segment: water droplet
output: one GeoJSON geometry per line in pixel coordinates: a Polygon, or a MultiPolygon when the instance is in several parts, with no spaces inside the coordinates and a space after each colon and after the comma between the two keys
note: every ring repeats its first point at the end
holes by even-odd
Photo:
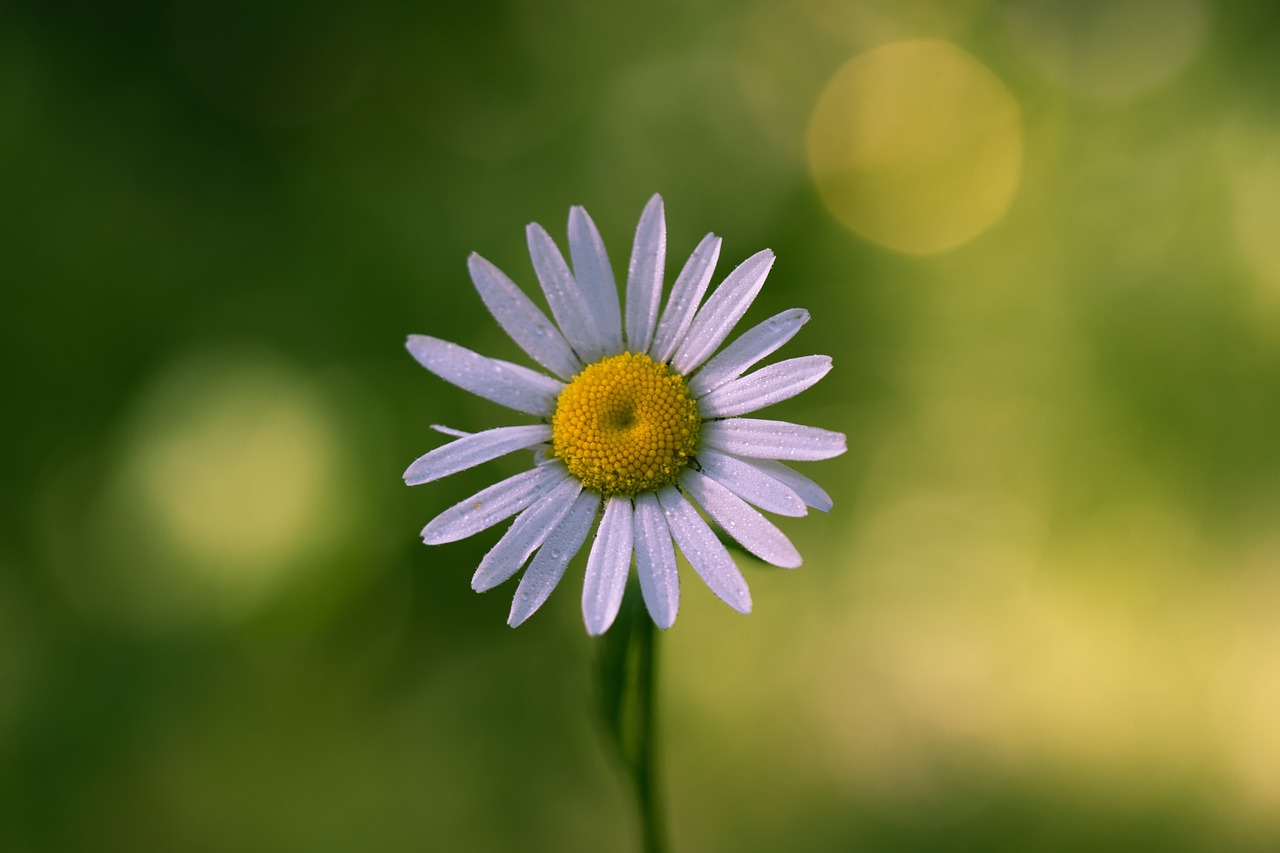
{"type": "Polygon", "coordinates": [[[561,555],[561,550],[553,548],[551,551],[551,557],[554,559],[558,559],[561,555]]]}
{"type": "Polygon", "coordinates": [[[780,323],[775,319],[771,319],[773,320],[768,321],[768,326],[769,330],[774,331],[778,330],[780,323]]]}
{"type": "Polygon", "coordinates": [[[527,592],[523,592],[519,594],[522,601],[528,601],[529,599],[529,595],[527,592]]]}
{"type": "Polygon", "coordinates": [[[534,330],[536,336],[542,337],[546,335],[547,331],[545,327],[541,325],[537,325],[534,330]]]}

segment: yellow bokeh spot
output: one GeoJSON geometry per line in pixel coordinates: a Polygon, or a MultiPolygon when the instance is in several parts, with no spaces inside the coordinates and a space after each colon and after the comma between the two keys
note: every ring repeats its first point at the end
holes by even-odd
{"type": "Polygon", "coordinates": [[[810,119],[806,136],[807,161],[820,196],[833,215],[853,231],[895,250],[913,254],[933,254],[961,246],[993,225],[1007,210],[1018,185],[1022,160],[1022,124],[1019,108],[1003,83],[979,61],[946,40],[915,40],[885,45],[854,57],[836,72],[822,93],[810,119]]]}
{"type": "Polygon", "coordinates": [[[553,420],[553,452],[587,488],[604,494],[633,495],[673,483],[686,466],[696,446],[700,423],[696,407],[683,378],[644,354],[626,353],[606,358],[583,369],[560,394],[553,420]]]}
{"type": "Polygon", "coordinates": [[[1280,310],[1280,242],[1276,238],[1276,223],[1280,221],[1280,146],[1270,145],[1260,153],[1235,145],[1230,159],[1231,219],[1236,250],[1249,269],[1252,281],[1253,319],[1265,322],[1269,328],[1274,328],[1274,321],[1280,310]]]}
{"type": "Polygon", "coordinates": [[[1115,104],[1130,101],[1164,85],[1182,71],[1203,47],[1209,18],[1203,0],[1014,0],[1003,7],[1013,41],[1022,49],[1028,62],[1061,88],[1086,98],[1115,104]]]}
{"type": "Polygon", "coordinates": [[[324,566],[324,555],[348,534],[359,503],[350,486],[335,407],[324,387],[306,373],[266,352],[217,349],[181,358],[160,375],[141,400],[127,428],[114,473],[102,497],[92,547],[101,554],[105,575],[97,581],[111,592],[100,603],[139,625],[156,626],[246,616],[324,566]]]}
{"type": "Polygon", "coordinates": [[[230,384],[205,388],[207,399],[194,404],[183,422],[174,421],[157,429],[136,456],[141,499],[154,518],[185,552],[220,567],[215,571],[260,574],[284,563],[310,536],[334,453],[334,438],[323,415],[306,392],[268,383],[275,379],[265,372],[232,376],[230,384]]]}

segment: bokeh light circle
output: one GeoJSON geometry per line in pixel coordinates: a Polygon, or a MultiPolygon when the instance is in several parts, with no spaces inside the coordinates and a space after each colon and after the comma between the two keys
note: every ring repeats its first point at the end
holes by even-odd
{"type": "MultiPolygon", "coordinates": [[[[1236,251],[1249,270],[1256,318],[1273,320],[1280,311],[1280,242],[1277,238],[1276,222],[1280,222],[1280,145],[1265,142],[1263,151],[1241,150],[1230,158],[1229,177],[1231,207],[1230,218],[1236,251]]],[[[1268,139],[1274,138],[1275,130],[1269,127],[1264,133],[1268,139]]]]}
{"type": "Polygon", "coordinates": [[[75,595],[88,596],[107,588],[111,593],[92,603],[142,627],[161,627],[247,617],[288,588],[323,571],[326,553],[340,546],[351,533],[353,509],[359,505],[342,439],[342,423],[330,393],[315,377],[268,352],[215,349],[179,358],[157,377],[137,405],[89,526],[89,541],[98,558],[99,572],[75,574],[75,595]]]}
{"type": "Polygon", "coordinates": [[[1015,42],[1021,47],[1028,62],[1060,88],[1098,102],[1124,103],[1157,89],[1181,72],[1202,49],[1209,17],[1202,0],[1017,0],[1006,7],[1007,24],[1015,42]]]}
{"type": "Polygon", "coordinates": [[[986,66],[948,41],[915,39],[882,46],[849,59],[828,82],[813,111],[806,133],[806,151],[811,174],[823,202],[837,219],[853,231],[886,247],[912,254],[932,254],[958,247],[990,228],[1008,209],[1020,180],[1023,138],[1020,109],[1004,84],[986,66]]]}

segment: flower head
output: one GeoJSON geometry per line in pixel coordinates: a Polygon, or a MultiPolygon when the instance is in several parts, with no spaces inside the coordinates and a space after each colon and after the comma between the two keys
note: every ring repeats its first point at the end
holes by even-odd
{"type": "Polygon", "coordinates": [[[679,607],[676,547],[715,594],[740,613],[752,609],[747,585],[726,549],[695,505],[750,553],[771,564],[794,569],[802,560],[793,545],[758,509],[792,517],[832,507],[821,487],[778,460],[819,460],[844,453],[844,434],[780,421],[738,417],[791,397],[818,382],[832,366],[826,355],[788,359],[745,373],[792,338],[810,316],[802,309],[787,310],[753,327],[719,349],[755,299],[773,263],[773,253],[764,249],[743,262],[704,300],[720,251],[720,238],[707,234],[685,263],[661,312],[666,245],[662,199],[655,194],[641,216],[628,269],[624,319],[611,266],[599,233],[584,208],[571,208],[568,227],[572,271],[547,231],[533,223],[527,229],[530,254],[554,323],[501,271],[475,253],[468,260],[471,279],[498,324],[546,373],[480,355],[434,337],[411,335],[407,349],[425,367],[443,380],[540,421],[468,434],[437,427],[457,438],[417,459],[403,475],[409,486],[426,483],[516,451],[534,450],[534,466],[475,494],[438,515],[421,532],[427,545],[460,540],[516,516],[510,527],[481,561],[471,585],[481,592],[505,582],[527,564],[513,602],[508,624],[519,625],[543,604],[600,519],[588,556],[583,601],[585,624],[592,635],[607,631],[617,614],[633,558],[646,607],[657,625],[669,628],[679,607]]]}

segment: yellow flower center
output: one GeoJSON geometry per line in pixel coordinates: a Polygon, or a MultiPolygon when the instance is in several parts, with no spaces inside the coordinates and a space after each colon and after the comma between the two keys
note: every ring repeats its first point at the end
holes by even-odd
{"type": "Polygon", "coordinates": [[[586,366],[560,393],[552,423],[553,454],[562,459],[571,473],[587,488],[608,495],[634,495],[673,483],[688,463],[698,440],[700,420],[684,379],[645,354],[623,353],[586,366]]]}

